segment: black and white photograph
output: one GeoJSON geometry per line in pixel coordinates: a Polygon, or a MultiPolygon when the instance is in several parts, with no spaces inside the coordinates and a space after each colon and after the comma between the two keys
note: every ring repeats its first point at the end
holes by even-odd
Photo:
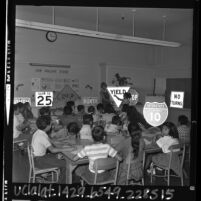
{"type": "Polygon", "coordinates": [[[196,26],[196,9],[192,7],[175,7],[126,6],[55,5],[12,5],[14,23],[7,22],[6,61],[5,85],[4,144],[4,180],[4,189],[13,195],[4,195],[4,201],[7,197],[13,200],[31,200],[30,195],[36,200],[49,200],[53,198],[59,200],[61,193],[67,199],[75,198],[88,199],[104,197],[118,199],[172,200],[186,193],[187,197],[189,192],[191,200],[195,200],[195,180],[196,176],[197,142],[197,69],[198,49],[194,42],[198,39],[196,26]],[[99,189],[91,193],[87,193],[91,187],[99,189]],[[148,188],[147,194],[142,190],[148,188]]]}

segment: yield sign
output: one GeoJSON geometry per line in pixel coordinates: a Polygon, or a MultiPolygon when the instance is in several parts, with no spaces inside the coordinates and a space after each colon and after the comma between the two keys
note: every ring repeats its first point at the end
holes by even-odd
{"type": "Polygon", "coordinates": [[[116,104],[118,108],[119,107],[123,99],[123,94],[129,91],[130,87],[130,86],[126,87],[107,87],[107,89],[109,93],[116,104]]]}

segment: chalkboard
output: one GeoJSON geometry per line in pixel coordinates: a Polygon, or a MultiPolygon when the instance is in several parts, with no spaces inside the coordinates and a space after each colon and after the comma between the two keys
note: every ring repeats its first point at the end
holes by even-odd
{"type": "Polygon", "coordinates": [[[165,100],[169,108],[170,104],[170,99],[171,91],[183,91],[184,93],[184,107],[182,108],[191,108],[191,93],[192,79],[190,78],[170,78],[166,79],[166,85],[165,100]]]}

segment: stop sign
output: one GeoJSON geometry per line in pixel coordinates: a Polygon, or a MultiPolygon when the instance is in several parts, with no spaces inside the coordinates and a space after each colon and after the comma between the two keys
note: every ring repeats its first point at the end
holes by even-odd
{"type": "Polygon", "coordinates": [[[130,92],[132,97],[131,96],[130,105],[136,105],[139,99],[139,94],[134,88],[130,88],[129,91],[130,92]]]}
{"type": "Polygon", "coordinates": [[[150,125],[155,126],[153,127],[159,126],[165,122],[168,116],[168,108],[165,102],[161,103],[155,102],[146,102],[143,109],[143,114],[145,119],[150,125]]]}

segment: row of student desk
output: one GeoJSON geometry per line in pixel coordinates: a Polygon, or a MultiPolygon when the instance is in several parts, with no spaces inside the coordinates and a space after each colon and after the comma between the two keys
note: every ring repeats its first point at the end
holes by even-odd
{"type": "MultiPolygon", "coordinates": [[[[89,161],[87,157],[83,158],[81,158],[75,161],[74,158],[77,153],[86,145],[88,145],[92,143],[92,142],[88,140],[84,140],[76,139],[74,140],[66,140],[67,144],[66,144],[64,139],[62,143],[58,143],[58,141],[53,142],[54,145],[57,146],[61,146],[61,144],[64,144],[64,147],[67,148],[69,147],[69,151],[63,151],[62,154],[66,162],[66,184],[72,184],[72,175],[73,171],[78,165],[87,164],[89,163],[89,161]],[[72,147],[69,145],[70,143],[72,146],[72,147]]],[[[144,169],[147,154],[151,154],[158,153],[162,151],[161,148],[155,147],[157,148],[148,148],[144,150],[143,159],[143,167],[144,169]]],[[[118,139],[119,136],[115,136],[113,137],[117,139],[115,141],[114,139],[112,145],[114,148],[118,146],[118,143],[122,143],[122,138],[121,138],[118,139]],[[121,141],[119,140],[121,139],[121,141]]],[[[126,137],[122,137],[125,138],[126,140],[126,137]]],[[[111,138],[110,140],[112,141],[111,138]]]]}

